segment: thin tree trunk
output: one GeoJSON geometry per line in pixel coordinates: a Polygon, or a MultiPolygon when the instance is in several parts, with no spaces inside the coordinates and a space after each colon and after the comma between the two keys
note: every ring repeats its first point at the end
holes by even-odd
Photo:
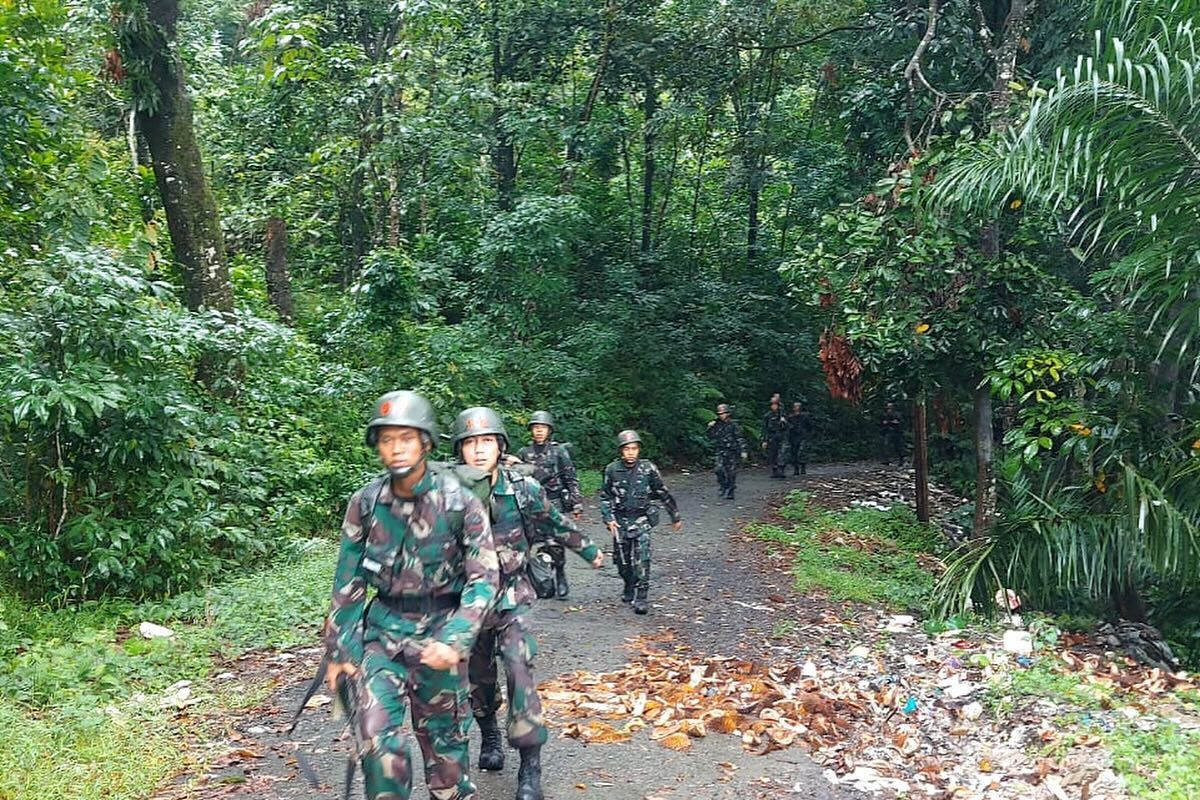
{"type": "Polygon", "coordinates": [[[654,194],[656,130],[654,116],[657,111],[657,92],[654,79],[650,77],[646,82],[643,106],[643,170],[641,220],[641,254],[647,257],[652,251],[653,244],[654,194]]]}
{"type": "Polygon", "coordinates": [[[175,258],[180,267],[185,303],[192,310],[207,308],[225,312],[233,311],[233,294],[226,262],[224,242],[215,200],[207,184],[202,158],[194,132],[191,101],[187,92],[184,68],[174,51],[179,9],[177,0],[145,0],[153,30],[130,37],[122,37],[127,45],[126,61],[146,63],[154,97],[134,97],[138,105],[137,120],[149,148],[158,189],[165,210],[175,258]]]}
{"type": "Polygon", "coordinates": [[[287,234],[284,219],[273,216],[268,219],[266,229],[266,282],[269,301],[276,310],[283,322],[290,325],[293,319],[293,305],[289,270],[287,259],[287,234]]]}
{"type": "Polygon", "coordinates": [[[928,440],[926,402],[922,395],[913,403],[913,459],[915,475],[915,497],[916,513],[919,521],[926,523],[930,522],[928,440]]]}
{"type": "Polygon", "coordinates": [[[673,190],[680,152],[678,130],[672,138],[672,152],[670,166],[667,173],[659,209],[654,238],[661,242],[663,230],[673,190]]]}
{"type": "Polygon", "coordinates": [[[984,381],[975,391],[974,413],[976,462],[976,482],[974,528],[973,533],[977,536],[989,536],[995,525],[997,499],[997,491],[993,466],[994,450],[993,427],[993,412],[990,388],[984,381]]]}
{"type": "Polygon", "coordinates": [[[514,206],[516,171],[515,149],[511,133],[504,128],[504,111],[499,102],[501,84],[507,76],[503,48],[500,38],[498,0],[493,0],[491,21],[492,71],[492,85],[493,97],[498,98],[493,109],[491,123],[493,131],[492,162],[497,194],[498,207],[502,211],[511,211],[514,206]]]}
{"type": "Polygon", "coordinates": [[[697,258],[695,247],[695,241],[698,229],[698,212],[703,184],[703,173],[705,165],[711,118],[711,112],[706,112],[697,160],[695,183],[689,221],[688,254],[689,268],[694,268],[697,258]]]}
{"type": "MultiPolygon", "coordinates": [[[[993,461],[994,446],[993,423],[993,409],[989,386],[983,380],[975,392],[975,426],[976,474],[974,536],[989,537],[994,529],[996,516],[997,492],[993,461]]],[[[1011,101],[1010,83],[1015,75],[1015,63],[1020,40],[1023,35],[1032,6],[1028,0],[1012,0],[1000,37],[1000,44],[989,51],[996,65],[990,109],[992,116],[991,128],[994,133],[1004,132],[1008,125],[1007,111],[1011,101]]],[[[989,259],[998,259],[1001,248],[999,221],[993,218],[984,224],[981,231],[980,251],[989,259]]],[[[990,39],[981,5],[977,0],[976,9],[981,23],[980,34],[985,37],[985,47],[990,39]]]]}

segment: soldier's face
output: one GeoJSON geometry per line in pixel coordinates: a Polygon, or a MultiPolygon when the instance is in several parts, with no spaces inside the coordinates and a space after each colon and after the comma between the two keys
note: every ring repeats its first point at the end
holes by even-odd
{"type": "Polygon", "coordinates": [[[723,421],[727,421],[729,418],[729,411],[723,410],[718,413],[718,418],[723,421]]]}
{"type": "Polygon", "coordinates": [[[639,457],[641,444],[634,442],[623,445],[620,449],[620,453],[622,460],[629,462],[633,462],[639,457]]]}
{"type": "Polygon", "coordinates": [[[492,434],[468,437],[462,442],[461,451],[464,463],[490,473],[496,468],[500,454],[500,445],[498,437],[492,434]]]}
{"type": "Polygon", "coordinates": [[[414,467],[421,461],[425,453],[425,449],[420,430],[409,427],[386,426],[379,429],[376,447],[381,461],[390,469],[406,469],[414,467]]]}
{"type": "Polygon", "coordinates": [[[794,403],[792,407],[792,412],[797,414],[801,412],[801,408],[802,408],[800,403],[794,403]]]}
{"type": "Polygon", "coordinates": [[[534,442],[539,445],[545,443],[549,437],[550,433],[550,427],[544,424],[536,423],[531,426],[531,434],[534,442]]]}

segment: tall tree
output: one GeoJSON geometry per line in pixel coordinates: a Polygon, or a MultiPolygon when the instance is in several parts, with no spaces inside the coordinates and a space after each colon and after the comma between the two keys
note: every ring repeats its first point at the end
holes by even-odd
{"type": "Polygon", "coordinates": [[[178,0],[123,0],[117,5],[116,34],[118,49],[128,81],[138,124],[150,150],[156,183],[165,210],[175,258],[179,266],[187,306],[192,309],[233,310],[233,297],[220,222],[214,197],[208,186],[201,152],[194,132],[192,103],[176,41],[180,14],[178,0]]]}

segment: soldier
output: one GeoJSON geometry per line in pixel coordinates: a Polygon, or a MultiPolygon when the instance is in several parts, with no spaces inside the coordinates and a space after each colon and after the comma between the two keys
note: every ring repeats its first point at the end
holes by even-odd
{"type": "Polygon", "coordinates": [[[526,619],[536,594],[525,573],[533,542],[547,537],[574,551],[598,569],[603,565],[603,553],[551,504],[542,486],[534,479],[499,464],[509,444],[502,418],[491,408],[477,407],[464,410],[455,420],[452,439],[458,461],[476,469],[487,479],[494,539],[500,566],[499,598],[484,621],[470,658],[471,705],[481,732],[480,769],[491,771],[503,769],[504,752],[496,717],[501,702],[497,688],[497,652],[505,665],[508,703],[507,736],[509,744],[520,751],[521,762],[518,774],[517,800],[542,800],[540,750],[548,737],[532,669],[536,644],[526,619]]]}
{"type": "Polygon", "coordinates": [[[889,401],[885,404],[885,408],[880,421],[880,428],[883,441],[884,459],[884,465],[889,464],[894,456],[897,466],[903,466],[904,452],[902,422],[900,416],[896,411],[893,403],[889,401]]]}
{"type": "Polygon", "coordinates": [[[648,614],[648,595],[651,554],[651,529],[657,521],[656,509],[651,520],[651,501],[656,499],[664,505],[670,515],[675,532],[682,530],[682,521],[675,501],[663,483],[659,470],[652,462],[639,458],[641,440],[635,430],[623,430],[617,437],[620,456],[606,467],[600,494],[600,506],[603,520],[613,536],[614,558],[624,582],[623,602],[632,602],[636,614],[648,614]]]}
{"type": "Polygon", "coordinates": [[[387,473],[352,495],[345,513],[330,612],[325,627],[329,689],[337,693],[340,677],[357,682],[360,704],[352,711],[363,750],[360,755],[367,799],[406,800],[412,791],[411,750],[400,726],[410,707],[413,731],[421,750],[427,785],[434,800],[472,800],[478,796],[469,775],[467,661],[483,621],[497,594],[499,568],[488,517],[481,502],[449,474],[436,474],[426,460],[438,436],[433,409],[424,398],[410,391],[388,392],[377,401],[365,437],[387,468],[387,473]],[[375,588],[375,597],[367,603],[368,587],[375,588]]]}
{"type": "MultiPolygon", "coordinates": [[[[519,459],[534,466],[534,478],[540,483],[550,498],[557,501],[562,510],[571,514],[576,522],[581,521],[583,508],[580,487],[572,459],[564,446],[550,439],[554,426],[553,418],[547,411],[538,410],[531,415],[529,426],[532,442],[517,453],[519,459]]],[[[567,599],[569,591],[565,568],[565,549],[552,539],[543,548],[551,557],[556,573],[557,598],[561,600],[567,599]]]]}
{"type": "Polygon", "coordinates": [[[716,475],[722,496],[728,499],[734,499],[739,458],[743,459],[747,457],[747,447],[739,425],[731,419],[729,405],[722,403],[717,406],[718,419],[708,423],[707,436],[714,442],[716,451],[716,475]]]}
{"type": "Polygon", "coordinates": [[[774,393],[771,398],[769,408],[762,421],[762,447],[766,452],[767,460],[771,467],[771,477],[777,479],[783,479],[786,454],[785,447],[787,441],[788,422],[786,414],[781,407],[779,393],[774,393]]]}
{"type": "Polygon", "coordinates": [[[788,429],[789,461],[793,467],[793,476],[806,474],[806,466],[808,445],[811,432],[811,420],[808,414],[804,410],[801,402],[797,401],[792,403],[792,408],[788,416],[788,429]]]}

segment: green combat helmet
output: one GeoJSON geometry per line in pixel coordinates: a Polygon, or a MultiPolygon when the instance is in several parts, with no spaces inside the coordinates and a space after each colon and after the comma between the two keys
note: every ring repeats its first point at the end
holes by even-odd
{"type": "Polygon", "coordinates": [[[630,443],[637,443],[641,445],[642,441],[636,430],[628,429],[620,432],[617,437],[618,450],[619,449],[630,443]]]}
{"type": "Polygon", "coordinates": [[[531,415],[527,428],[537,424],[543,424],[547,426],[553,431],[554,427],[554,423],[552,415],[548,412],[543,410],[537,410],[531,415]]]}
{"type": "Polygon", "coordinates": [[[507,450],[509,442],[505,426],[499,414],[489,407],[472,407],[461,412],[454,421],[452,432],[452,445],[456,456],[461,457],[461,445],[464,440],[471,437],[492,434],[498,436],[502,455],[507,450]]]}
{"type": "Polygon", "coordinates": [[[374,447],[378,439],[378,428],[390,426],[415,428],[425,433],[431,443],[437,440],[438,432],[434,411],[430,403],[422,396],[412,391],[394,391],[381,396],[375,403],[373,415],[367,426],[365,440],[367,446],[374,447]]]}
{"type": "Polygon", "coordinates": [[[722,403],[717,405],[716,409],[716,413],[719,415],[723,413],[731,413],[728,404],[722,403]]]}
{"type": "MultiPolygon", "coordinates": [[[[437,439],[438,433],[434,411],[430,403],[422,396],[412,391],[394,391],[384,395],[376,401],[372,418],[368,423],[365,435],[365,443],[370,447],[375,447],[378,441],[378,429],[382,427],[407,427],[416,429],[422,432],[422,439],[430,448],[437,439]]],[[[403,478],[410,474],[415,466],[388,470],[394,478],[403,478]]]]}

